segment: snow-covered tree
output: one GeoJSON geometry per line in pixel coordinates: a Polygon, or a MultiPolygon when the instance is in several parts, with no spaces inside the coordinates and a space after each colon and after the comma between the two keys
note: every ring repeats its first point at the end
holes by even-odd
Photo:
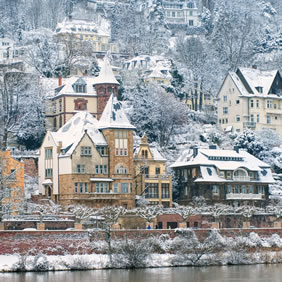
{"type": "Polygon", "coordinates": [[[89,218],[93,215],[94,215],[95,211],[93,208],[90,208],[84,205],[71,205],[67,207],[67,211],[75,215],[75,219],[77,223],[80,223],[89,218]]]}
{"type": "Polygon", "coordinates": [[[152,222],[152,220],[156,218],[158,215],[162,214],[162,206],[161,206],[155,205],[157,206],[147,206],[139,208],[136,209],[136,215],[140,217],[145,219],[147,223],[148,222],[152,222]]]}
{"type": "Polygon", "coordinates": [[[38,77],[31,74],[16,70],[10,71],[6,71],[4,70],[2,78],[0,81],[0,122],[1,126],[0,128],[1,146],[2,150],[6,150],[8,146],[8,141],[9,135],[20,139],[28,147],[36,147],[40,142],[45,130],[44,127],[43,104],[43,100],[38,85],[38,77]],[[36,141],[36,144],[30,143],[36,141]]]}

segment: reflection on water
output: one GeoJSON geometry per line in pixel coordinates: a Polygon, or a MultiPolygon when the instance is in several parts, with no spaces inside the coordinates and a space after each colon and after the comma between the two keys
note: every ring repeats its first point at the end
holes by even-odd
{"type": "Polygon", "coordinates": [[[131,270],[105,270],[83,271],[63,271],[40,273],[0,273],[0,281],[9,282],[44,282],[48,281],[65,282],[78,282],[76,281],[90,282],[145,282],[207,282],[278,282],[282,281],[282,265],[276,264],[278,265],[262,265],[240,266],[194,267],[160,268],[131,270]]]}

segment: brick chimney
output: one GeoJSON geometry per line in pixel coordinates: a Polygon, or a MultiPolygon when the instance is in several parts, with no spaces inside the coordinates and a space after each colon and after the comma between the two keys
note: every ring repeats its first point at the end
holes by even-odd
{"type": "Polygon", "coordinates": [[[61,74],[58,78],[58,86],[62,86],[62,77],[61,74]]]}

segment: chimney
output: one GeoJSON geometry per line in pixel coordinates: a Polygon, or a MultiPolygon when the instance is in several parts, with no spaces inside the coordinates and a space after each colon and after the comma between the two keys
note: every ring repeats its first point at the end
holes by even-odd
{"type": "Polygon", "coordinates": [[[239,147],[238,146],[234,146],[234,152],[235,150],[238,154],[239,152],[239,147]]]}
{"type": "Polygon", "coordinates": [[[58,86],[62,86],[62,77],[61,74],[58,78],[58,86]]]}
{"type": "Polygon", "coordinates": [[[217,146],[213,144],[214,145],[209,145],[209,149],[214,150],[218,149],[217,148],[217,146]]]}
{"type": "Polygon", "coordinates": [[[193,157],[195,158],[198,154],[198,148],[197,147],[193,147],[193,157]]]}

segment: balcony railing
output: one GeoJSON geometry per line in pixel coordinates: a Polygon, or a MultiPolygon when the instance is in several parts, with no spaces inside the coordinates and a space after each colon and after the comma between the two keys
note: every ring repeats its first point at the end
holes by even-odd
{"type": "Polygon", "coordinates": [[[243,127],[246,128],[256,128],[256,122],[243,122],[243,127]]]}
{"type": "Polygon", "coordinates": [[[236,181],[242,182],[246,182],[250,181],[250,177],[248,176],[233,176],[233,180],[236,181]]]}
{"type": "Polygon", "coordinates": [[[229,200],[262,200],[264,195],[265,194],[256,194],[248,193],[250,194],[240,193],[229,193],[227,194],[226,195],[226,199],[229,200]]]}
{"type": "Polygon", "coordinates": [[[151,175],[145,174],[145,179],[156,179],[167,180],[169,179],[169,175],[151,175]]]}

